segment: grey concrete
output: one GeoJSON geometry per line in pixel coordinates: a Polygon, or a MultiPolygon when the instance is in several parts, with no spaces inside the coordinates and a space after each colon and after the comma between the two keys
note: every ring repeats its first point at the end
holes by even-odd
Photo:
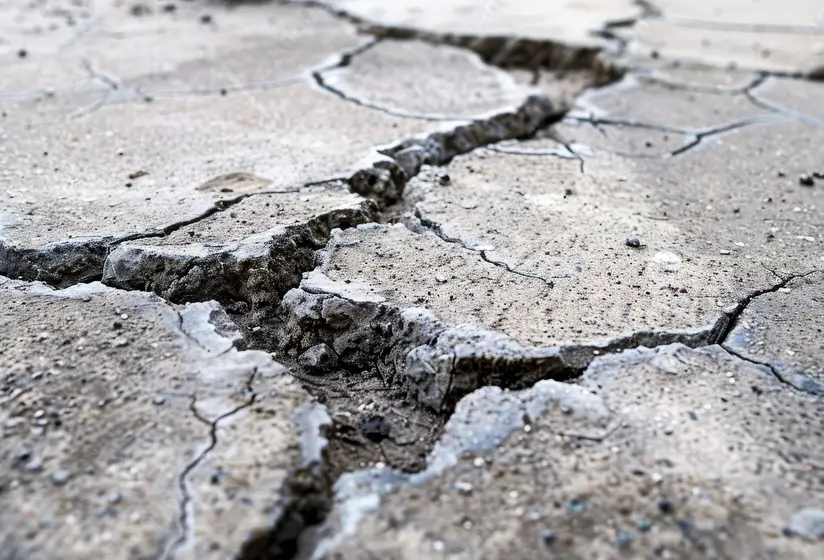
{"type": "Polygon", "coordinates": [[[0,417],[0,558],[695,558],[822,558],[821,412],[824,384],[821,332],[822,237],[824,12],[804,0],[630,1],[301,0],[243,1],[0,0],[0,417]]]}
{"type": "Polygon", "coordinates": [[[343,497],[333,517],[338,532],[320,547],[318,557],[333,558],[576,558],[743,557],[816,558],[821,554],[820,511],[815,509],[824,497],[815,471],[822,458],[817,443],[819,431],[808,419],[821,413],[822,401],[797,393],[780,383],[768,370],[734,358],[716,346],[698,351],[675,345],[598,359],[576,387],[543,381],[527,392],[505,393],[483,389],[464,400],[454,414],[426,472],[401,481],[382,474],[384,484],[371,487],[362,480],[361,496],[375,496],[371,502],[343,497]],[[775,422],[760,423],[763,414],[773,414],[775,422]],[[440,462],[447,450],[452,453],[449,463],[440,462]],[[352,531],[353,514],[362,518],[352,531]]]}
{"type": "Polygon", "coordinates": [[[300,449],[320,460],[317,450],[321,436],[317,428],[302,435],[299,420],[308,397],[281,365],[261,351],[238,351],[239,333],[214,302],[173,308],[155,296],[137,292],[125,292],[94,284],[53,291],[43,285],[2,280],[2,432],[2,537],[4,557],[52,558],[153,557],[201,558],[206,554],[224,555],[240,548],[253,532],[273,527],[304,499],[291,493],[290,478],[313,466],[303,460],[300,449]]]}

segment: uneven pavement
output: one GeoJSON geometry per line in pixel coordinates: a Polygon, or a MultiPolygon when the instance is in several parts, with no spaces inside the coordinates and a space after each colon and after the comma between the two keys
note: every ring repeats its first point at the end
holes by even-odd
{"type": "Polygon", "coordinates": [[[824,240],[824,8],[809,0],[643,1],[378,1],[38,0],[0,3],[0,559],[107,558],[382,558],[824,558],[824,240]]]}

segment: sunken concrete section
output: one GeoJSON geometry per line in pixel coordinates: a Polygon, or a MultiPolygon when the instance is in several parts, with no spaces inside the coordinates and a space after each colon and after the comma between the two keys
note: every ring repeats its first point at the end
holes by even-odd
{"type": "Polygon", "coordinates": [[[577,386],[545,381],[519,393],[484,388],[462,400],[422,474],[407,476],[378,469],[345,476],[338,485],[339,499],[329,540],[322,544],[315,558],[405,558],[436,557],[475,558],[579,558],[742,557],[819,558],[823,492],[815,467],[821,460],[819,429],[808,422],[823,413],[821,401],[783,385],[768,369],[734,358],[717,346],[696,350],[676,345],[634,351],[595,360],[577,386]],[[774,421],[760,422],[766,412],[774,421]]]}
{"type": "MultiPolygon", "coordinates": [[[[239,351],[241,336],[219,307],[209,302],[174,308],[151,294],[122,292],[93,283],[55,292],[44,286],[2,279],[2,420],[3,440],[0,479],[3,553],[12,557],[43,558],[104,558],[113,549],[116,557],[195,558],[232,556],[244,543],[281,525],[295,525],[308,496],[290,481],[302,476],[302,488],[322,487],[323,418],[328,418],[277,362],[261,351],[239,351]]],[[[293,546],[285,530],[271,548],[293,546]]]]}

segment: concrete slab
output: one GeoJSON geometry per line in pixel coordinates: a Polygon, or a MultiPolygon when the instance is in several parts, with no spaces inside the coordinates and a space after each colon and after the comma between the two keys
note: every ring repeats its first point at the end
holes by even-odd
{"type": "Polygon", "coordinates": [[[483,63],[476,54],[455,47],[434,45],[415,41],[384,41],[355,59],[345,67],[324,73],[323,78],[326,85],[363,104],[382,108],[387,111],[438,119],[469,119],[498,110],[502,107],[518,105],[532,92],[528,86],[519,84],[506,73],[483,63]],[[437,68],[438,72],[422,72],[411,69],[437,68]]]}
{"type": "Polygon", "coordinates": [[[155,296],[136,292],[129,293],[94,284],[55,291],[38,284],[26,284],[3,278],[0,287],[2,302],[2,429],[0,510],[3,554],[31,558],[100,558],[117,557],[217,558],[240,548],[255,532],[272,530],[301,500],[289,491],[291,478],[310,463],[322,438],[317,429],[300,434],[309,396],[286,373],[286,369],[262,352],[237,350],[243,338],[213,302],[173,308],[155,296]]]}
{"type": "MultiPolygon", "coordinates": [[[[638,53],[650,53],[654,51],[663,58],[699,62],[719,67],[814,76],[819,76],[824,66],[824,35],[816,31],[782,33],[778,31],[757,32],[753,29],[698,28],[663,19],[639,21],[633,29],[621,35],[634,42],[633,47],[638,53]]],[[[761,22],[767,26],[771,20],[761,22]]],[[[776,8],[771,13],[783,10],[776,8]]]]}
{"type": "Polygon", "coordinates": [[[775,373],[788,383],[801,390],[824,396],[824,349],[822,345],[822,326],[818,324],[822,309],[822,282],[824,278],[819,271],[789,281],[776,291],[768,293],[754,299],[741,315],[725,343],[725,347],[746,359],[769,365],[775,373]]]}
{"type": "Polygon", "coordinates": [[[375,203],[351,192],[342,184],[311,187],[297,191],[249,197],[228,209],[180,229],[165,237],[149,238],[122,243],[107,256],[103,276],[105,284],[126,289],[152,291],[174,302],[220,300],[224,303],[263,306],[279,303],[281,295],[299,281],[302,272],[312,268],[315,251],[325,246],[331,231],[336,228],[347,228],[376,220],[377,210],[375,203]]]}
{"type": "Polygon", "coordinates": [[[409,183],[406,196],[409,212],[402,225],[362,227],[336,234],[323,253],[322,265],[283,301],[287,320],[284,337],[288,351],[300,353],[320,341],[362,367],[373,364],[376,356],[387,377],[404,380],[422,402],[437,409],[449,406],[459,395],[485,384],[528,385],[537,378],[569,375],[599,353],[641,344],[656,345],[677,340],[694,346],[723,340],[734,316],[758,293],[780,284],[772,270],[792,277],[820,266],[814,248],[820,241],[819,190],[799,185],[785,175],[813,163],[810,152],[792,149],[820,132],[800,122],[737,129],[700,150],[687,151],[677,158],[633,160],[605,155],[584,160],[584,172],[576,159],[479,152],[457,158],[447,169],[425,171],[409,183]],[[438,359],[456,343],[462,348],[461,359],[438,359]],[[738,153],[761,153],[760,160],[735,158],[738,153]],[[387,316],[391,327],[374,326],[376,319],[387,316]],[[346,312],[331,311],[341,297],[346,312]],[[456,341],[441,335],[454,329],[456,341]],[[519,363],[519,374],[513,375],[512,363],[519,363]]]}
{"type": "Polygon", "coordinates": [[[336,535],[319,548],[316,558],[416,558],[427,556],[459,558],[609,558],[627,555],[635,558],[684,557],[762,557],[818,558],[821,545],[806,518],[814,518],[824,496],[814,471],[823,458],[817,429],[806,420],[821,414],[821,401],[792,391],[763,368],[733,358],[717,347],[696,351],[675,345],[598,359],[587,371],[579,387],[543,381],[525,392],[503,393],[487,387],[462,400],[425,472],[405,477],[375,470],[352,474],[338,484],[339,503],[333,516],[336,535]]]}
{"type": "Polygon", "coordinates": [[[632,75],[615,85],[599,89],[590,89],[578,98],[572,114],[584,114],[610,120],[635,122],[675,130],[694,132],[727,126],[732,123],[767,117],[771,115],[770,111],[756,105],[744,95],[731,95],[698,91],[676,90],[661,84],[644,82],[632,75]]]}
{"type": "Polygon", "coordinates": [[[401,1],[389,4],[376,0],[321,0],[325,5],[371,23],[386,27],[412,28],[428,32],[470,35],[485,37],[499,36],[564,42],[580,45],[603,44],[593,37],[593,32],[599,31],[609,22],[633,19],[641,14],[641,9],[628,0],[610,0],[586,3],[566,1],[540,6],[528,0],[508,0],[480,3],[464,0],[455,0],[419,2],[401,1]]]}

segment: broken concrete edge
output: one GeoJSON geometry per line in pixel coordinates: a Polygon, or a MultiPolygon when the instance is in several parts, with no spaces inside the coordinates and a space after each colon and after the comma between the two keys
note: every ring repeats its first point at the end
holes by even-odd
{"type": "MultiPolygon", "coordinates": [[[[641,346],[654,347],[680,342],[692,348],[714,344],[753,297],[744,298],[743,303],[726,310],[711,325],[682,329],[644,329],[589,342],[548,347],[524,347],[506,334],[472,324],[448,325],[425,308],[415,307],[403,308],[387,301],[370,287],[353,281],[339,282],[326,276],[332,256],[339,248],[351,243],[351,233],[405,227],[401,224],[393,225],[366,224],[347,232],[335,231],[325,249],[318,252],[318,268],[305,274],[300,286],[287,292],[281,304],[282,327],[277,337],[282,352],[301,363],[313,355],[334,357],[328,363],[340,363],[354,369],[377,368],[382,377],[399,388],[415,395],[417,401],[438,412],[449,413],[463,396],[483,386],[492,385],[515,389],[530,386],[543,379],[568,380],[579,376],[598,355],[616,353],[641,346]]],[[[311,363],[312,367],[322,369],[323,365],[311,363]]],[[[427,231],[421,235],[435,235],[427,231]]]]}
{"type": "Polygon", "coordinates": [[[401,200],[406,185],[410,179],[419,173],[423,165],[444,166],[451,162],[456,156],[468,153],[476,149],[508,140],[519,140],[532,137],[540,130],[560,120],[566,112],[565,108],[556,107],[550,99],[543,95],[530,95],[520,106],[491,113],[487,116],[470,122],[415,138],[407,139],[389,147],[377,149],[383,158],[371,165],[355,172],[348,181],[351,191],[375,200],[385,207],[401,200]]]}
{"type": "Polygon", "coordinates": [[[316,402],[306,402],[293,413],[293,420],[301,434],[301,463],[290,475],[285,486],[288,496],[284,496],[284,506],[272,516],[273,522],[271,528],[250,536],[235,557],[241,560],[256,560],[263,558],[274,560],[285,560],[293,558],[298,550],[300,536],[310,527],[318,525],[326,519],[333,505],[333,481],[326,470],[326,458],[328,446],[327,435],[332,426],[332,420],[325,406],[316,402]]]}
{"type": "Polygon", "coordinates": [[[122,244],[113,249],[105,261],[102,280],[105,284],[123,289],[152,291],[173,302],[217,300],[223,303],[244,302],[253,306],[277,305],[283,293],[299,282],[301,274],[313,266],[315,251],[325,246],[333,230],[370,222],[376,220],[377,206],[373,201],[359,197],[357,201],[334,208],[297,225],[281,226],[250,236],[245,239],[215,248],[196,243],[181,245],[156,245],[122,244]]]}
{"type": "MultiPolygon", "coordinates": [[[[298,288],[290,290],[283,298],[281,309],[283,324],[277,338],[285,354],[315,369],[323,369],[324,365],[311,356],[331,357],[327,364],[343,364],[349,368],[365,370],[376,368],[391,384],[414,395],[417,401],[437,412],[448,414],[462,397],[484,386],[498,386],[511,389],[528,387],[543,379],[567,380],[579,377],[597,356],[618,353],[640,347],[655,347],[677,343],[693,348],[723,343],[748,305],[757,297],[777,291],[793,280],[814,272],[791,274],[775,284],[748,292],[735,304],[724,309],[714,321],[704,326],[676,329],[641,329],[598,340],[548,347],[524,347],[506,334],[473,324],[448,325],[425,308],[415,307],[403,308],[391,303],[369,286],[352,281],[338,282],[326,276],[332,256],[338,249],[356,241],[348,239],[355,231],[335,231],[326,247],[317,254],[318,268],[305,274],[298,288]]],[[[406,227],[402,224],[392,225],[366,224],[354,229],[363,232],[406,227]]],[[[792,377],[799,387],[812,387],[813,380],[802,382],[796,371],[792,377]]],[[[420,235],[436,235],[425,229],[420,235]]]]}
{"type": "Polygon", "coordinates": [[[65,288],[75,284],[92,282],[101,278],[106,257],[113,247],[125,242],[137,239],[157,237],[164,237],[186,226],[197,222],[238,203],[249,195],[242,195],[235,198],[217,201],[196,216],[155,229],[116,236],[88,237],[50,243],[34,248],[20,248],[6,238],[0,237],[0,275],[29,282],[42,282],[58,288],[65,288]]]}
{"type": "MultiPolygon", "coordinates": [[[[176,306],[151,293],[133,291],[128,293],[138,307],[150,306],[160,312],[160,319],[182,338],[195,343],[182,346],[190,349],[187,358],[195,360],[223,358],[232,352],[240,359],[247,358],[262,365],[263,369],[255,367],[246,379],[244,400],[233,408],[215,416],[198,408],[197,396],[191,396],[190,411],[209,431],[206,444],[195,452],[178,477],[178,495],[180,510],[176,526],[166,543],[161,557],[170,558],[193,538],[191,500],[188,479],[218,443],[221,425],[253,406],[257,399],[254,384],[257,375],[288,375],[288,370],[273,360],[270,354],[257,350],[244,350],[240,331],[216,301],[199,302],[176,306]]],[[[250,550],[263,539],[267,544],[267,550],[295,550],[297,536],[306,526],[319,523],[331,507],[332,481],[326,471],[327,436],[332,422],[325,406],[308,399],[293,412],[292,421],[300,436],[300,461],[291,473],[282,493],[282,507],[271,515],[271,527],[249,538],[243,549],[250,550]]],[[[24,291],[36,296],[47,298],[80,300],[87,302],[110,293],[124,292],[97,282],[74,285],[64,289],[56,289],[41,282],[27,282],[0,276],[0,285],[7,289],[24,291]]],[[[266,556],[270,558],[290,558],[291,554],[285,552],[283,556],[266,556]]]]}
{"type": "MultiPolygon", "coordinates": [[[[361,519],[379,510],[382,496],[403,485],[421,486],[434,479],[446,470],[457,464],[462,455],[469,453],[479,456],[497,447],[511,435],[536,419],[551,406],[564,407],[574,414],[592,416],[603,420],[604,434],[610,429],[608,419],[611,413],[600,398],[578,386],[544,379],[529,388],[514,392],[496,387],[483,387],[464,397],[457,405],[434,449],[428,455],[426,469],[419,473],[411,474],[388,468],[370,468],[343,474],[335,484],[335,500],[340,526],[337,531],[323,536],[314,552],[313,558],[319,559],[343,540],[355,534],[361,519]]],[[[603,437],[602,433],[591,437],[603,437]]]]}
{"type": "MultiPolygon", "coordinates": [[[[417,174],[422,164],[445,165],[456,156],[499,141],[529,137],[563,116],[563,110],[556,109],[548,98],[541,96],[530,96],[520,107],[502,112],[445,131],[433,133],[421,138],[410,139],[380,151],[384,159],[354,173],[347,182],[351,191],[374,201],[380,206],[387,206],[401,199],[406,184],[411,176],[417,174]]],[[[198,215],[157,229],[114,237],[100,237],[57,242],[34,248],[21,249],[0,237],[0,274],[28,281],[42,281],[61,288],[80,282],[92,281],[103,277],[108,257],[123,243],[144,238],[164,237],[184,227],[198,222],[239,203],[250,196],[296,191],[311,186],[333,182],[333,177],[282,190],[269,190],[245,194],[229,199],[216,201],[198,215]]]]}
{"type": "MultiPolygon", "coordinates": [[[[555,407],[571,416],[585,416],[601,428],[595,433],[578,433],[556,432],[556,436],[599,443],[605,441],[621,423],[616,411],[611,410],[597,390],[600,376],[609,375],[617,368],[629,368],[644,361],[654,364],[661,375],[679,375],[666,364],[668,357],[683,363],[679,353],[691,348],[678,342],[654,347],[639,347],[615,354],[601,356],[592,361],[583,373],[578,385],[551,380],[543,380],[528,388],[516,391],[486,386],[480,388],[461,399],[434,448],[427,457],[427,467],[420,473],[404,473],[391,468],[370,468],[348,473],[340,477],[335,485],[335,515],[320,532],[322,537],[311,557],[316,560],[324,558],[342,542],[354,536],[362,519],[380,512],[382,497],[403,486],[423,486],[457,464],[464,455],[474,455],[477,461],[486,461],[483,455],[498,447],[509,437],[533,423],[547,411],[555,407]]],[[[751,375],[761,376],[779,391],[783,386],[762,366],[747,369],[751,375]]],[[[727,354],[719,345],[703,346],[696,350],[713,355],[727,354]]]]}
{"type": "MultiPolygon", "coordinates": [[[[382,39],[401,40],[416,40],[432,44],[453,46],[475,52],[487,64],[501,68],[533,70],[540,69],[561,71],[566,70],[584,70],[593,71],[593,84],[608,83],[624,73],[625,68],[609,57],[622,51],[621,42],[612,37],[596,36],[587,44],[569,44],[547,38],[538,39],[504,36],[471,35],[433,32],[410,27],[381,25],[364,19],[344,9],[316,0],[284,0],[285,3],[318,8],[355,26],[359,32],[382,39]]],[[[606,27],[618,25],[617,23],[608,23],[606,27]]],[[[628,22],[619,22],[625,26],[628,22]]],[[[643,9],[640,17],[644,17],[643,9]]]]}

